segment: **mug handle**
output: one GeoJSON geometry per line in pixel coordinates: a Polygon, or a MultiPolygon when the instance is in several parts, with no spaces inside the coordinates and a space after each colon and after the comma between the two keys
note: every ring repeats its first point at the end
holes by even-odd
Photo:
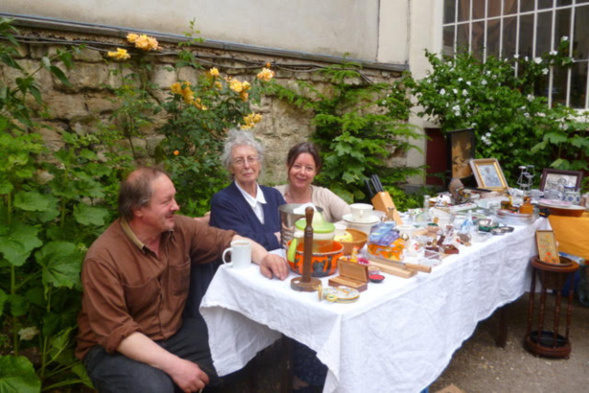
{"type": "Polygon", "coordinates": [[[228,248],[224,250],[222,255],[222,259],[223,263],[228,264],[232,262],[226,261],[225,257],[227,253],[228,252],[232,251],[232,248],[228,248]]]}

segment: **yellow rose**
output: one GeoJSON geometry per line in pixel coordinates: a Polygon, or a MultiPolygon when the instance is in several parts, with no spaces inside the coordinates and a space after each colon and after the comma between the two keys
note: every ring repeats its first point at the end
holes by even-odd
{"type": "Polygon", "coordinates": [[[127,38],[127,41],[131,43],[135,43],[136,41],[139,37],[139,35],[134,33],[129,33],[126,38],[127,38]]]}
{"type": "Polygon", "coordinates": [[[137,48],[147,51],[153,50],[157,50],[159,49],[159,45],[156,39],[152,37],[148,37],[147,35],[143,34],[141,35],[135,39],[134,43],[137,48]]]}
{"type": "Polygon", "coordinates": [[[116,60],[126,60],[130,58],[130,56],[127,51],[126,49],[117,48],[117,50],[113,52],[114,51],[110,51],[107,53],[108,57],[114,58],[116,60]]]}
{"type": "Polygon", "coordinates": [[[250,89],[251,86],[249,82],[245,81],[242,84],[242,89],[244,92],[250,89]]]}
{"type": "Polygon", "coordinates": [[[242,100],[242,101],[246,102],[248,99],[249,93],[248,93],[244,90],[240,92],[240,97],[242,100]]]}
{"type": "Polygon", "coordinates": [[[257,75],[257,78],[264,81],[269,81],[275,76],[275,72],[267,68],[263,68],[257,75]]]}
{"type": "Polygon", "coordinates": [[[238,93],[240,93],[243,89],[243,84],[239,80],[233,79],[229,82],[230,84],[230,89],[238,93]]]}
{"type": "Polygon", "coordinates": [[[209,74],[214,77],[218,77],[219,76],[219,72],[217,68],[215,67],[214,67],[209,70],[209,74]]]}

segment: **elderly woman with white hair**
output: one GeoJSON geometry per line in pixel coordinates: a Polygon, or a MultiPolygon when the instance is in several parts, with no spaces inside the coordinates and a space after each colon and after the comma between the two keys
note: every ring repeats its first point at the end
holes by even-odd
{"type": "Polygon", "coordinates": [[[211,201],[210,225],[218,228],[235,230],[239,235],[251,238],[269,250],[280,248],[280,230],[281,226],[279,210],[279,206],[286,203],[280,192],[275,189],[259,185],[258,180],[262,167],[264,149],[260,142],[255,139],[251,132],[243,130],[231,130],[226,141],[221,159],[234,181],[230,185],[214,195],[211,201]]]}

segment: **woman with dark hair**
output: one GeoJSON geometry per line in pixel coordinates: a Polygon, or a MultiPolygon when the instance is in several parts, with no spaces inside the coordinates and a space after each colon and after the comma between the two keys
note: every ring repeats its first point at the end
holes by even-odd
{"type": "Polygon", "coordinates": [[[330,222],[342,221],[344,215],[350,213],[349,205],[344,200],[328,189],[323,187],[312,185],[314,179],[321,169],[322,162],[318,151],[314,144],[307,142],[301,142],[291,148],[288,154],[286,163],[288,172],[288,184],[275,187],[284,197],[287,203],[313,203],[314,205],[323,209],[323,218],[330,222]]]}
{"type": "Polygon", "coordinates": [[[264,152],[263,145],[253,137],[250,131],[230,130],[221,159],[232,177],[233,181],[229,186],[215,194],[211,201],[210,225],[223,229],[231,229],[236,231],[239,235],[253,239],[268,250],[281,249],[280,238],[280,223],[279,206],[286,203],[280,193],[275,189],[259,185],[257,181],[261,172],[264,152]]]}

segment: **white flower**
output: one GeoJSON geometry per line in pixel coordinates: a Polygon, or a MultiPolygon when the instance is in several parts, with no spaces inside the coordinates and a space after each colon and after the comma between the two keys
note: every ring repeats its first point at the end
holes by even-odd
{"type": "Polygon", "coordinates": [[[540,57],[536,57],[535,59],[534,57],[534,61],[536,64],[540,64],[542,61],[542,59],[540,57]]]}
{"type": "Polygon", "coordinates": [[[462,76],[461,78],[460,76],[457,81],[460,82],[464,81],[463,80],[462,76]]]}
{"type": "Polygon", "coordinates": [[[468,94],[468,91],[465,89],[462,90],[462,95],[465,96],[469,95],[468,94]]]}
{"type": "Polygon", "coordinates": [[[487,82],[484,78],[481,82],[481,83],[483,86],[488,84],[487,83],[487,82]]]}
{"type": "Polygon", "coordinates": [[[553,50],[552,52],[551,50],[549,54],[552,55],[557,55],[558,52],[553,50]]]}
{"type": "Polygon", "coordinates": [[[568,41],[568,36],[563,36],[561,39],[561,41],[568,41]]]}
{"type": "Polygon", "coordinates": [[[514,59],[519,59],[519,54],[514,54],[514,59]]]}
{"type": "Polygon", "coordinates": [[[483,135],[487,138],[490,138],[492,134],[490,133],[492,132],[487,132],[483,135]]]}
{"type": "Polygon", "coordinates": [[[525,112],[527,113],[524,113],[524,117],[529,118],[530,117],[529,113],[525,112]]]}
{"type": "Polygon", "coordinates": [[[544,75],[547,75],[549,71],[549,70],[548,68],[544,68],[542,71],[543,76],[544,75]]]}
{"type": "Polygon", "coordinates": [[[454,88],[455,89],[452,89],[453,92],[456,96],[458,94],[458,90],[454,88]]]}
{"type": "Polygon", "coordinates": [[[465,83],[469,86],[471,86],[471,82],[469,81],[468,81],[465,83]]]}
{"type": "Polygon", "coordinates": [[[528,56],[525,56],[524,59],[525,62],[528,62],[529,59],[528,56]]]}
{"type": "Polygon", "coordinates": [[[453,112],[454,110],[454,115],[456,116],[460,116],[460,107],[457,105],[456,105],[452,107],[453,112]]]}
{"type": "Polygon", "coordinates": [[[535,98],[534,95],[530,94],[528,94],[527,97],[526,97],[529,102],[532,102],[534,99],[535,98]]]}
{"type": "Polygon", "coordinates": [[[40,333],[39,329],[36,327],[26,327],[28,328],[23,328],[18,331],[18,336],[19,334],[21,341],[29,340],[33,339],[36,335],[40,333]]]}
{"type": "Polygon", "coordinates": [[[441,95],[445,95],[446,91],[444,88],[442,88],[439,93],[441,95]]]}

